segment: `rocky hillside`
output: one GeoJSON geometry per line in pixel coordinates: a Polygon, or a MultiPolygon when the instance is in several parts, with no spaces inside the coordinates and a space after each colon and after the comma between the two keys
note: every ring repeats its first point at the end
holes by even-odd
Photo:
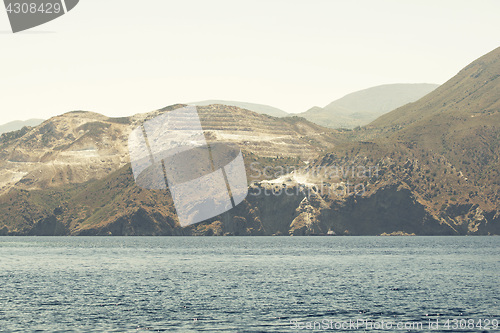
{"type": "MultiPolygon", "coordinates": [[[[29,190],[80,183],[95,179],[99,179],[129,163],[127,144],[129,132],[143,121],[181,105],[127,118],[111,118],[91,112],[71,112],[50,119],[35,128],[25,128],[16,132],[6,133],[0,137],[0,194],[4,194],[14,187],[29,190]]],[[[218,105],[199,107],[200,119],[209,139],[215,141],[236,142],[246,154],[254,159],[281,160],[286,163],[298,159],[307,161],[334,147],[336,134],[332,131],[298,118],[281,119],[255,113],[235,107],[218,105]]]]}
{"type": "Polygon", "coordinates": [[[304,235],[316,234],[367,235],[500,235],[500,47],[469,65],[440,87],[423,98],[389,113],[365,127],[351,133],[345,132],[353,141],[339,145],[335,149],[296,174],[256,184],[250,190],[258,195],[248,197],[250,210],[240,215],[247,221],[261,221],[265,233],[304,235]],[[283,195],[286,191],[297,195],[283,195]]]}
{"type": "Polygon", "coordinates": [[[378,166],[378,175],[367,178],[349,173],[339,179],[334,179],[335,186],[342,183],[363,184],[363,193],[346,198],[326,194],[321,197],[321,203],[310,202],[308,209],[317,217],[304,221],[300,233],[326,232],[331,227],[336,233],[361,234],[491,234],[500,235],[500,47],[467,66],[454,77],[433,92],[416,102],[400,108],[381,117],[366,127],[354,132],[359,141],[342,145],[316,162],[310,169],[344,167],[361,167],[378,166]]]}
{"type": "Polygon", "coordinates": [[[131,119],[111,119],[99,114],[88,112],[72,112],[48,120],[34,128],[24,128],[16,132],[5,133],[0,138],[0,193],[5,193],[14,187],[22,188],[28,190],[65,185],[69,183],[79,183],[103,177],[128,162],[128,158],[126,142],[131,119]]]}
{"type": "MultiPolygon", "coordinates": [[[[88,228],[93,229],[102,224],[114,223],[116,216],[108,212],[114,212],[119,208],[120,214],[144,207],[145,197],[150,199],[148,206],[155,208],[150,212],[156,216],[173,210],[168,193],[145,192],[135,186],[129,167],[127,142],[130,131],[145,120],[182,106],[176,105],[156,111],[125,118],[109,118],[96,113],[76,111],[52,118],[33,128],[26,127],[18,131],[3,134],[0,138],[0,213],[4,214],[0,221],[0,228],[4,233],[15,234],[38,233],[39,223],[57,223],[57,233],[70,234],[81,233],[88,228]],[[157,202],[165,202],[165,210],[159,208],[157,202]],[[139,197],[135,197],[132,193],[138,193],[139,197]],[[151,199],[160,196],[158,201],[151,199]]],[[[252,163],[272,168],[278,166],[303,164],[334,148],[339,139],[338,133],[296,117],[282,119],[256,113],[231,106],[211,105],[197,108],[208,141],[235,142],[241,147],[247,164],[252,163]]]]}
{"type": "Polygon", "coordinates": [[[36,128],[4,134],[1,138],[2,193],[0,197],[0,235],[335,235],[500,235],[500,47],[472,63],[445,84],[420,100],[393,111],[366,127],[354,131],[334,132],[297,117],[280,119],[254,113],[234,107],[215,105],[200,108],[200,118],[210,140],[236,142],[243,148],[250,182],[248,197],[234,209],[202,223],[185,228],[180,228],[169,192],[145,190],[136,186],[127,160],[125,143],[129,130],[141,122],[178,106],[128,118],[111,119],[93,113],[70,113],[47,121],[36,128]]]}
{"type": "Polygon", "coordinates": [[[426,95],[438,87],[436,84],[389,84],[374,87],[352,93],[345,96],[329,104],[323,108],[316,106],[303,113],[297,115],[321,125],[332,128],[353,128],[366,125],[377,118],[397,108],[409,103],[414,102],[426,95]]]}
{"type": "Polygon", "coordinates": [[[478,190],[487,196],[494,198],[500,184],[500,50],[499,47],[464,68],[454,77],[430,94],[418,101],[398,109],[374,121],[364,131],[367,137],[378,137],[377,142],[386,146],[392,144],[403,145],[415,153],[438,157],[455,168],[469,184],[479,187],[478,190]]]}

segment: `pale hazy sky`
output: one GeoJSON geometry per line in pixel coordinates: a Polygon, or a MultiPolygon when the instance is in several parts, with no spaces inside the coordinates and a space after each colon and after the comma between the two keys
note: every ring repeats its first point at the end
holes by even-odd
{"type": "Polygon", "coordinates": [[[112,116],[121,116],[154,110],[171,104],[209,99],[235,100],[268,104],[290,112],[302,112],[315,105],[323,106],[347,93],[377,85],[392,83],[443,83],[476,58],[500,46],[500,0],[463,1],[389,0],[344,1],[324,0],[184,0],[180,1],[158,0],[80,0],[79,5],[63,17],[23,33],[11,34],[6,11],[0,8],[0,124],[16,119],[45,118],[73,110],[89,110],[112,116]]]}

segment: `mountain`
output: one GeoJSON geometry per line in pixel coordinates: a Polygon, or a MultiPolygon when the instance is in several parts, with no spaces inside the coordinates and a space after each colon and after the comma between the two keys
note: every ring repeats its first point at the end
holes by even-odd
{"type": "Polygon", "coordinates": [[[182,106],[178,105],[128,118],[110,118],[90,112],[75,112],[49,119],[37,127],[4,134],[0,137],[0,235],[500,235],[500,47],[470,64],[442,86],[415,102],[402,106],[364,127],[348,131],[338,131],[325,128],[298,117],[275,118],[231,106],[213,105],[199,108],[200,119],[210,141],[229,141],[237,143],[243,150],[249,181],[249,194],[245,200],[230,211],[198,224],[183,228],[179,224],[169,190],[144,190],[135,184],[127,154],[126,141],[131,129],[148,119],[182,106]]]}
{"type": "Polygon", "coordinates": [[[339,146],[311,165],[311,169],[343,166],[366,167],[377,165],[376,176],[362,177],[349,172],[335,182],[363,183],[363,194],[345,199],[329,196],[323,196],[320,203],[312,203],[308,209],[316,214],[292,232],[304,233],[323,232],[330,229],[342,234],[424,234],[475,235],[500,234],[500,47],[468,65],[447,82],[421,99],[397,109],[379,118],[364,128],[354,131],[357,141],[339,146]]]}
{"type": "Polygon", "coordinates": [[[323,126],[334,128],[352,128],[366,125],[380,116],[399,107],[417,100],[431,92],[439,86],[435,84],[390,84],[370,88],[349,94],[329,104],[323,108],[316,106],[303,113],[297,115],[323,126]]]}
{"type": "Polygon", "coordinates": [[[271,106],[260,104],[251,103],[234,101],[216,100],[207,100],[203,101],[191,103],[188,104],[199,106],[206,106],[214,104],[233,106],[252,111],[260,114],[264,114],[276,117],[285,117],[290,115],[288,113],[280,109],[271,106]]]}
{"type": "MultiPolygon", "coordinates": [[[[35,128],[26,127],[16,132],[5,133],[0,138],[0,214],[0,234],[74,234],[119,233],[112,227],[131,216],[145,220],[171,218],[171,225],[178,232],[183,232],[176,219],[173,206],[168,191],[147,191],[136,186],[130,168],[127,145],[129,132],[144,121],[184,105],[175,105],[160,110],[123,118],[110,118],[96,113],[81,111],[70,112],[47,120],[35,128]]],[[[272,173],[281,167],[311,161],[335,146],[339,141],[337,132],[322,127],[297,117],[279,118],[259,114],[233,106],[212,105],[198,108],[198,113],[208,141],[235,142],[241,147],[247,164],[254,163],[272,173]]],[[[132,234],[138,231],[134,229],[127,234],[132,234]]]]}
{"type": "MultiPolygon", "coordinates": [[[[71,183],[78,183],[100,178],[122,167],[129,162],[128,157],[127,141],[130,131],[146,120],[181,106],[177,105],[152,112],[123,118],[110,118],[93,112],[75,111],[51,118],[35,128],[24,128],[16,132],[5,133],[0,138],[0,193],[7,191],[14,186],[30,189],[37,189],[71,183]]],[[[309,160],[334,147],[335,132],[297,117],[279,118],[259,114],[231,106],[212,105],[198,108],[199,116],[207,137],[214,141],[235,142],[245,152],[259,158],[286,160],[300,159],[309,160]]]]}
{"type": "Polygon", "coordinates": [[[14,121],[1,125],[0,126],[0,134],[2,134],[8,132],[19,130],[25,126],[32,127],[36,126],[42,123],[45,120],[39,119],[28,119],[30,120],[22,121],[14,121]]]}

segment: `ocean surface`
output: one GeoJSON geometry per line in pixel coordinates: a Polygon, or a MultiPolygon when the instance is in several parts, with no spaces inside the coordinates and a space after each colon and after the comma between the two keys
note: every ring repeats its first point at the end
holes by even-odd
{"type": "Polygon", "coordinates": [[[146,332],[155,331],[200,332],[287,332],[310,331],[355,332],[500,332],[500,237],[0,237],[0,332],[68,332],[146,332]]]}

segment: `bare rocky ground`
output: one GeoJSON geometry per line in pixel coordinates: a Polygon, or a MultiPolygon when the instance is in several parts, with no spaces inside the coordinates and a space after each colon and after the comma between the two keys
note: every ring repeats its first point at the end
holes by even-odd
{"type": "MultiPolygon", "coordinates": [[[[2,149],[0,164],[0,194],[4,194],[14,187],[30,190],[61,186],[67,184],[76,184],[103,177],[129,163],[127,141],[131,130],[143,122],[180,105],[148,113],[139,114],[129,118],[110,118],[91,112],[71,112],[49,119],[37,127],[23,130],[3,136],[0,142],[2,149]]],[[[210,140],[236,143],[247,153],[260,158],[309,160],[335,147],[335,131],[323,128],[307,121],[291,118],[286,120],[258,114],[232,106],[211,105],[198,108],[201,121],[207,136],[210,140]]]]}

